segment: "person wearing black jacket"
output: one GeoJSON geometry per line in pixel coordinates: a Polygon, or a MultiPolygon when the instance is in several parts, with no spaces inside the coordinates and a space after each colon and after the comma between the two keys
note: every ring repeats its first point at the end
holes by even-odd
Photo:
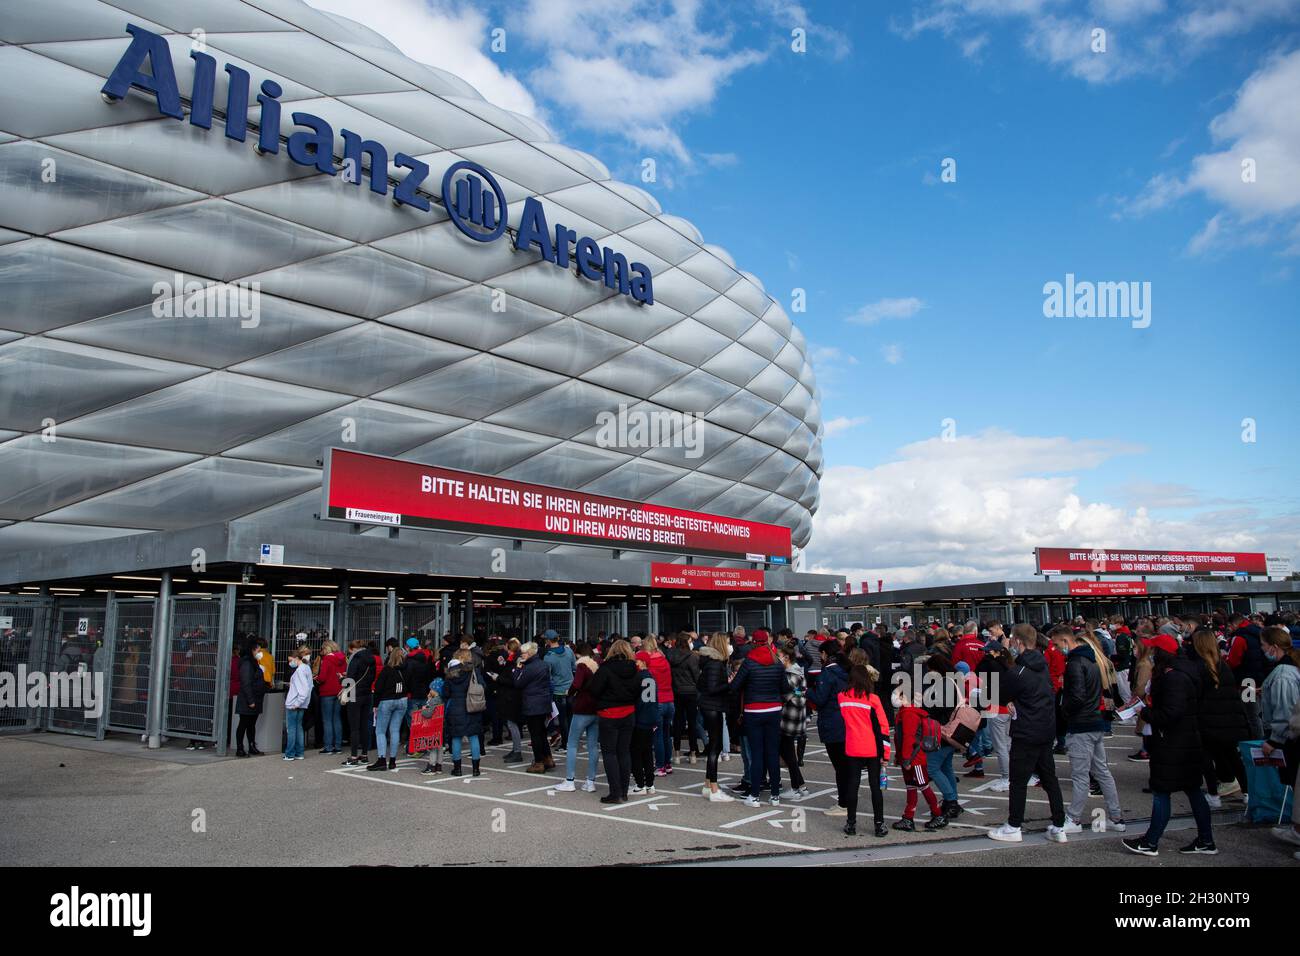
{"type": "MultiPolygon", "coordinates": [[[[925,662],[925,675],[923,687],[923,699],[932,718],[943,727],[950,721],[957,706],[964,698],[960,675],[955,671],[946,644],[934,648],[925,662]]],[[[950,820],[956,819],[963,811],[958,794],[958,782],[953,766],[957,746],[945,739],[937,750],[926,754],[927,770],[933,783],[937,786],[943,799],[942,806],[945,817],[950,820]]]]}
{"type": "Polygon", "coordinates": [[[691,646],[689,635],[683,631],[668,639],[664,654],[670,666],[672,689],[675,705],[673,728],[672,755],[676,756],[684,736],[689,761],[692,765],[701,754],[697,750],[695,730],[697,723],[698,697],[698,682],[700,674],[700,660],[691,646]]]}
{"type": "Polygon", "coordinates": [[[1154,666],[1151,680],[1150,705],[1143,710],[1143,716],[1152,729],[1148,744],[1152,814],[1145,836],[1123,839],[1125,848],[1142,855],[1157,856],[1159,841],[1170,819],[1172,793],[1183,792],[1189,800],[1198,831],[1197,839],[1179,851],[1183,854],[1216,855],[1217,851],[1213,838],[1210,810],[1202,789],[1202,746],[1198,713],[1203,692],[1202,681],[1203,665],[1180,654],[1178,642],[1168,633],[1142,639],[1154,651],[1154,666]]]}
{"type": "Polygon", "coordinates": [[[1203,773],[1206,785],[1208,805],[1214,810],[1223,797],[1239,791],[1245,794],[1249,788],[1239,746],[1240,741],[1249,739],[1249,728],[1240,685],[1228,663],[1220,656],[1215,633],[1207,628],[1199,628],[1193,632],[1191,643],[1185,646],[1188,657],[1202,666],[1201,680],[1202,694],[1199,710],[1200,728],[1204,754],[1203,773]]]}
{"type": "Polygon", "coordinates": [[[1098,650],[1067,626],[1058,626],[1048,636],[1059,641],[1067,656],[1061,699],[1061,709],[1067,725],[1067,749],[1071,768],[1072,796],[1065,826],[1066,833],[1082,832],[1082,819],[1091,790],[1091,780],[1096,780],[1103,794],[1110,828],[1120,833],[1126,829],[1116,784],[1107,764],[1104,742],[1107,724],[1102,707],[1103,699],[1111,689],[1105,676],[1113,676],[1113,665],[1108,658],[1098,660],[1098,650]]]}
{"type": "Polygon", "coordinates": [[[703,717],[706,743],[706,779],[703,795],[713,802],[729,802],[734,798],[718,789],[718,761],[723,747],[723,725],[728,702],[728,642],[725,634],[719,632],[712,635],[708,642],[698,653],[699,674],[697,684],[698,694],[697,705],[703,717]]]}
{"type": "Polygon", "coordinates": [[[1029,778],[1036,773],[1049,801],[1052,821],[1047,833],[1049,841],[1065,844],[1065,807],[1056,774],[1053,750],[1056,734],[1056,701],[1045,657],[1038,647],[1040,635],[1031,624],[1020,622],[1012,628],[1011,644],[1018,657],[1002,677],[1003,698],[1015,709],[1011,726],[1009,815],[1007,824],[988,832],[989,838],[1003,842],[1020,842],[1029,778]]]}
{"type": "Polygon", "coordinates": [[[522,644],[515,668],[508,677],[519,695],[521,715],[528,728],[533,755],[533,762],[525,771],[540,774],[555,767],[546,729],[553,703],[552,699],[549,667],[538,654],[538,646],[534,641],[522,644]]]}
{"type": "Polygon", "coordinates": [[[426,651],[420,647],[418,639],[409,637],[406,644],[408,650],[402,665],[402,681],[408,696],[407,711],[403,718],[403,727],[409,731],[411,715],[422,706],[427,699],[430,685],[434,675],[433,665],[426,651]]]}
{"type": "Polygon", "coordinates": [[[612,643],[603,662],[591,679],[590,690],[597,709],[601,751],[611,792],[600,800],[606,804],[627,803],[631,771],[631,742],[634,726],[635,706],[640,694],[640,676],[637,670],[631,645],[619,638],[612,643]]]}
{"type": "Polygon", "coordinates": [[[364,640],[354,640],[349,643],[348,665],[345,677],[352,683],[345,691],[348,697],[347,709],[351,741],[351,755],[343,764],[349,766],[365,765],[368,760],[369,738],[372,721],[372,690],[376,677],[375,658],[364,640]]]}
{"type": "Polygon", "coordinates": [[[496,718],[500,720],[511,737],[511,751],[503,759],[504,763],[523,763],[520,700],[519,694],[510,678],[521,642],[513,638],[503,646],[497,646],[495,653],[485,659],[484,670],[495,692],[496,718]]]}
{"type": "Polygon", "coordinates": [[[451,776],[462,776],[462,738],[470,738],[470,745],[473,776],[480,776],[481,739],[484,711],[469,712],[467,705],[471,684],[476,678],[482,685],[485,681],[482,671],[474,667],[475,658],[466,648],[456,650],[447,666],[447,675],[444,680],[442,697],[444,701],[444,741],[449,743],[453,761],[451,776]]]}
{"type": "Polygon", "coordinates": [[[741,702],[743,717],[743,731],[750,760],[750,791],[745,801],[747,806],[758,807],[758,795],[766,781],[770,788],[770,804],[779,807],[781,777],[780,764],[780,720],[783,696],[787,688],[785,672],[768,643],[769,637],[765,630],[757,629],[753,637],[753,648],[742,662],[730,687],[730,695],[741,702]]]}
{"type": "Polygon", "coordinates": [[[255,640],[250,638],[241,649],[239,664],[239,693],[236,704],[236,712],[240,717],[236,731],[237,757],[259,756],[264,753],[257,749],[255,733],[257,720],[262,712],[266,686],[259,660],[264,651],[259,648],[255,640]],[[248,746],[246,751],[244,746],[246,738],[248,746]]]}

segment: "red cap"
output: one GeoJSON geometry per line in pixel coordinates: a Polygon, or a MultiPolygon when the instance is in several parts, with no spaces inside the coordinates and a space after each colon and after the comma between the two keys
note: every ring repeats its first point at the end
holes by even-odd
{"type": "Polygon", "coordinates": [[[1171,654],[1177,654],[1179,650],[1179,645],[1172,635],[1166,634],[1158,634],[1153,637],[1142,638],[1143,644],[1148,647],[1163,650],[1171,654]]]}
{"type": "Polygon", "coordinates": [[[752,637],[753,643],[761,645],[767,643],[769,639],[769,632],[765,629],[760,628],[755,630],[752,637]]]}

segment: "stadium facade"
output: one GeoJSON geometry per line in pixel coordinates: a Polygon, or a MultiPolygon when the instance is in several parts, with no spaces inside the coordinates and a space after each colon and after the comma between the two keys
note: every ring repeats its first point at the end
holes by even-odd
{"type": "Polygon", "coordinates": [[[322,469],[332,448],[626,503],[783,528],[796,551],[809,541],[822,464],[820,399],[803,336],[755,277],[641,188],[614,180],[600,160],[557,142],[540,122],[490,104],[458,76],[408,58],[369,28],[289,0],[46,0],[5,6],[0,37],[0,475],[0,632],[4,665],[105,674],[111,700],[103,718],[58,710],[6,712],[0,723],[101,735],[110,730],[221,740],[228,653],[237,634],[267,636],[280,666],[294,641],[437,634],[462,628],[530,633],[548,626],[567,634],[784,623],[787,596],[834,590],[843,579],[795,572],[789,554],[660,548],[613,547],[490,525],[412,526],[361,508],[335,512],[322,497],[322,469]],[[660,441],[629,443],[627,422],[667,423],[660,441]],[[700,563],[723,570],[684,581],[662,568],[700,563]],[[607,441],[610,416],[621,422],[620,441],[607,441]]]}

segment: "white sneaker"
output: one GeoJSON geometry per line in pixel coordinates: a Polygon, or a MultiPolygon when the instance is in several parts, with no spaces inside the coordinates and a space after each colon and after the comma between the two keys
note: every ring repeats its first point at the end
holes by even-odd
{"type": "Polygon", "coordinates": [[[770,806],[779,807],[781,803],[779,795],[775,795],[770,798],[769,802],[770,806]]]}
{"type": "Polygon", "coordinates": [[[731,754],[728,750],[721,755],[722,760],[729,762],[731,759],[731,754]]]}
{"type": "Polygon", "coordinates": [[[847,809],[837,805],[823,811],[825,816],[840,817],[847,816],[847,809]]]}
{"type": "Polygon", "coordinates": [[[646,795],[651,796],[657,795],[657,789],[653,786],[649,786],[645,788],[646,795]]]}
{"type": "Polygon", "coordinates": [[[629,789],[629,795],[640,795],[645,793],[645,788],[634,784],[629,789]]]}
{"type": "Polygon", "coordinates": [[[1077,822],[1067,817],[1064,826],[1061,828],[1065,834],[1073,833],[1079,833],[1083,832],[1083,827],[1077,822]]]}
{"type": "Polygon", "coordinates": [[[1220,796],[1206,794],[1206,801],[1210,809],[1217,810],[1222,808],[1222,800],[1220,796]]]}
{"type": "Polygon", "coordinates": [[[992,783],[989,788],[990,792],[999,793],[1009,792],[1010,788],[1009,780],[1003,778],[999,778],[992,783]]]}
{"type": "Polygon", "coordinates": [[[576,787],[574,780],[566,780],[554,786],[554,790],[558,792],[576,792],[576,787]]]}
{"type": "Polygon", "coordinates": [[[1005,823],[999,827],[988,831],[988,838],[1001,842],[1016,843],[1022,842],[1023,838],[1021,829],[1017,827],[1013,827],[1005,823]]]}
{"type": "Polygon", "coordinates": [[[757,797],[752,794],[744,798],[744,804],[746,807],[757,808],[761,806],[761,805],[757,797]]]}
{"type": "Polygon", "coordinates": [[[797,801],[800,801],[808,797],[809,793],[807,786],[803,786],[794,791],[792,798],[797,801]]]}
{"type": "Polygon", "coordinates": [[[1219,787],[1219,797],[1228,797],[1241,792],[1240,784],[1234,780],[1225,783],[1221,783],[1219,787]]]}
{"type": "Polygon", "coordinates": [[[1049,825],[1046,835],[1049,841],[1063,844],[1067,843],[1067,830],[1063,827],[1057,827],[1053,825],[1049,825]]]}
{"type": "Polygon", "coordinates": [[[597,788],[595,781],[591,780],[586,780],[583,784],[581,788],[583,792],[587,792],[589,793],[596,792],[597,788]]]}
{"type": "Polygon", "coordinates": [[[1040,780],[1039,776],[1035,774],[1032,774],[1027,784],[1027,788],[1034,788],[1039,784],[1040,780]]]}
{"type": "MultiPolygon", "coordinates": [[[[1125,822],[1121,820],[1108,820],[1104,825],[1104,829],[1110,831],[1122,833],[1127,831],[1127,827],[1125,822]]],[[[1098,828],[1095,824],[1093,828],[1096,831],[1098,828]]]]}
{"type": "Polygon", "coordinates": [[[1296,845],[1300,845],[1300,835],[1292,826],[1279,826],[1271,829],[1271,832],[1274,837],[1285,842],[1289,842],[1296,845]]]}
{"type": "Polygon", "coordinates": [[[710,802],[731,802],[735,799],[720,789],[716,791],[711,791],[706,787],[706,794],[710,802]]]}

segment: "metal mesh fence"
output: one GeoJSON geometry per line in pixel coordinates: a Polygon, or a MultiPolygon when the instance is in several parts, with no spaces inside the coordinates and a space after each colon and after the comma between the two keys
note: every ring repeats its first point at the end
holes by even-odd
{"type": "Polygon", "coordinates": [[[582,638],[589,642],[595,642],[600,632],[611,633],[620,630],[621,610],[611,608],[609,609],[585,609],[582,614],[583,632],[582,638]]]}
{"type": "Polygon", "coordinates": [[[216,740],[216,702],[218,667],[217,653],[222,599],[173,599],[171,617],[171,639],[169,648],[164,731],[167,735],[206,740],[216,740]]]}
{"type": "Polygon", "coordinates": [[[280,684],[288,680],[288,653],[304,642],[318,658],[322,642],[332,637],[333,621],[333,601],[276,601],[274,607],[274,631],[272,641],[272,650],[275,669],[272,683],[280,684]]]}
{"type": "Polygon", "coordinates": [[[99,729],[99,715],[91,712],[91,701],[86,698],[102,687],[103,674],[106,668],[105,655],[100,652],[103,647],[105,612],[103,608],[64,607],[57,610],[57,629],[46,645],[45,670],[49,679],[49,695],[45,726],[48,730],[96,737],[99,729]],[[99,688],[94,687],[94,674],[101,675],[99,688]]]}
{"type": "Polygon", "coordinates": [[[423,644],[430,642],[435,651],[440,648],[442,633],[440,623],[441,609],[439,605],[431,603],[408,603],[399,605],[400,632],[399,636],[404,646],[406,640],[413,637],[423,644]]]}
{"type": "Polygon", "coordinates": [[[762,607],[737,607],[734,611],[736,625],[746,627],[746,632],[751,634],[755,630],[761,628],[770,629],[771,625],[770,608],[765,606],[762,607]]]}
{"type": "Polygon", "coordinates": [[[49,606],[23,603],[0,603],[0,674],[10,674],[19,695],[14,706],[0,707],[0,729],[27,729],[36,717],[35,711],[26,707],[25,679],[19,680],[21,666],[30,671],[37,663],[36,659],[50,618],[49,606]]]}
{"type": "Polygon", "coordinates": [[[574,638],[574,612],[570,610],[545,610],[539,609],[535,611],[534,624],[534,631],[539,634],[551,628],[561,637],[571,642],[574,638]]]}
{"type": "Polygon", "coordinates": [[[114,730],[142,731],[146,729],[155,607],[156,602],[152,600],[124,600],[116,602],[116,621],[109,681],[108,726],[114,730]]]}
{"type": "Polygon", "coordinates": [[[349,640],[373,641],[382,650],[387,636],[385,632],[386,601],[357,601],[349,603],[348,618],[349,640]]]}

